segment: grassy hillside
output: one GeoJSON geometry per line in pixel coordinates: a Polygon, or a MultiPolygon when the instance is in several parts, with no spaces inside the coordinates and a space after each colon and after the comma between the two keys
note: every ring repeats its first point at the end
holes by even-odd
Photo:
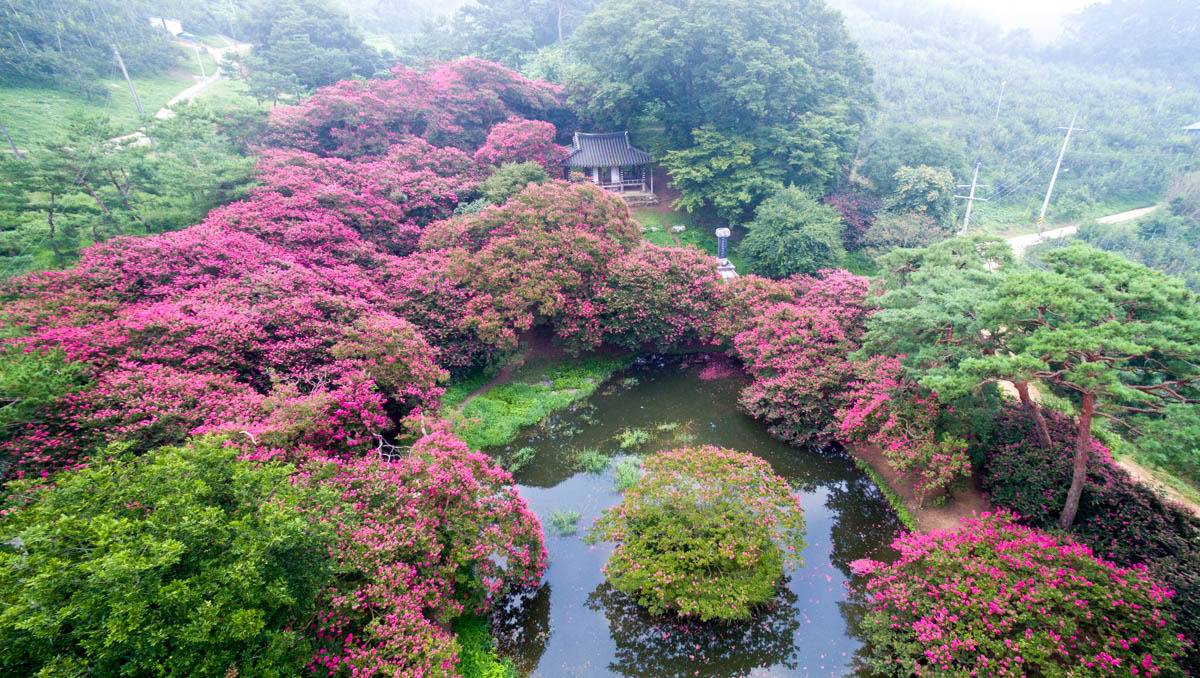
{"type": "Polygon", "coordinates": [[[981,194],[994,200],[978,206],[976,223],[1027,221],[1040,205],[1066,126],[1076,112],[1087,131],[1073,136],[1049,217],[1053,221],[1074,219],[1125,206],[1153,203],[1171,176],[1197,161],[1197,143],[1179,130],[1200,115],[1200,92],[1148,72],[1085,69],[1065,63],[1021,37],[972,20],[960,12],[875,0],[835,0],[835,4],[844,12],[848,29],[868,55],[873,66],[879,109],[860,152],[869,154],[873,141],[895,124],[915,124],[959,143],[969,165],[981,161],[980,181],[991,185],[981,194]],[[1004,81],[1004,96],[997,115],[997,99],[1004,81]]]}
{"type": "MultiPolygon", "coordinates": [[[[139,123],[135,105],[124,80],[114,63],[112,76],[103,80],[103,86],[111,94],[108,99],[89,98],[57,89],[41,87],[0,87],[0,120],[8,127],[18,146],[25,148],[37,145],[53,137],[73,114],[105,115],[121,129],[135,130],[139,123]]],[[[147,115],[151,115],[184,89],[198,82],[201,70],[193,49],[180,46],[186,57],[179,67],[158,75],[133,77],[134,84],[147,115]]],[[[221,82],[202,96],[245,98],[240,83],[221,82]]],[[[205,73],[212,74],[217,66],[206,52],[202,56],[205,73]]]]}

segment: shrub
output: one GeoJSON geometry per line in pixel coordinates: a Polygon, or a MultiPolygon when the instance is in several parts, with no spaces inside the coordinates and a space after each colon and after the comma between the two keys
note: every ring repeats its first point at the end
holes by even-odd
{"type": "Polygon", "coordinates": [[[416,441],[408,455],[392,463],[369,458],[315,465],[306,470],[314,481],[334,489],[342,501],[325,518],[340,527],[337,555],[339,578],[322,596],[322,609],[315,622],[319,647],[309,667],[317,671],[347,671],[363,675],[442,675],[454,670],[459,649],[449,625],[467,611],[487,612],[493,602],[506,591],[539,582],[546,564],[541,524],[518,494],[510,476],[484,454],[474,453],[437,423],[432,432],[416,441]]]}
{"type": "Polygon", "coordinates": [[[673,611],[677,616],[728,620],[749,618],[755,607],[773,598],[786,564],[798,564],[803,542],[804,521],[800,501],[783,479],[775,475],[766,461],[750,455],[709,446],[661,452],[644,461],[645,476],[626,491],[624,502],[606,511],[587,538],[617,542],[605,569],[608,580],[617,589],[633,597],[653,615],[673,611]]]}
{"type": "Polygon", "coordinates": [[[549,171],[558,171],[560,162],[567,154],[567,150],[554,142],[557,131],[554,125],[548,122],[514,118],[494,125],[489,131],[484,144],[475,153],[474,157],[477,162],[487,165],[500,165],[506,163],[536,163],[549,171]]]}
{"type": "Polygon", "coordinates": [[[629,349],[648,347],[657,350],[704,342],[712,336],[712,323],[721,300],[719,289],[721,281],[716,271],[716,259],[693,248],[667,248],[647,244],[621,256],[610,266],[604,290],[596,301],[601,310],[600,321],[605,341],[629,349]]]}
{"type": "Polygon", "coordinates": [[[479,190],[485,202],[494,205],[502,205],[510,198],[523,190],[530,184],[542,184],[548,181],[550,177],[546,169],[541,165],[535,162],[522,162],[518,163],[505,163],[494,169],[490,175],[480,185],[479,190]]]}
{"type": "Polygon", "coordinates": [[[919,213],[898,212],[884,212],[879,214],[863,238],[863,249],[873,256],[878,256],[898,248],[911,248],[924,247],[951,237],[951,230],[943,228],[927,215],[919,213]]]}
{"type": "Polygon", "coordinates": [[[844,226],[840,215],[836,209],[820,203],[807,193],[795,186],[777,190],[757,207],[754,218],[748,225],[749,233],[739,245],[739,253],[748,262],[752,272],[774,278],[783,278],[797,274],[813,274],[821,270],[840,266],[845,256],[841,237],[844,226]]]}
{"type": "MultiPolygon", "coordinates": [[[[1105,558],[1126,567],[1144,563],[1154,575],[1177,591],[1172,601],[1181,629],[1191,638],[1200,637],[1200,518],[1159,498],[1153,491],[1139,484],[1111,460],[1108,450],[1094,441],[1093,454],[1072,534],[1105,558]]],[[[1012,408],[998,415],[991,439],[983,442],[985,460],[983,484],[995,505],[1018,512],[1023,522],[1036,527],[1055,526],[1069,485],[1074,445],[1074,425],[1067,417],[1047,410],[1045,414],[1053,445],[1048,449],[1038,446],[1032,423],[1023,410],[1012,408]]],[[[1185,660],[1190,670],[1200,669],[1200,653],[1194,645],[1185,660]]]]}
{"type": "Polygon", "coordinates": [[[934,395],[905,377],[899,359],[878,356],[853,366],[860,379],[849,384],[839,399],[846,405],[838,411],[838,436],[842,442],[864,443],[878,446],[891,466],[913,481],[919,499],[922,503],[931,496],[940,501],[955,484],[972,473],[965,440],[941,433],[938,418],[941,410],[934,395]]]}
{"type": "Polygon", "coordinates": [[[892,564],[860,560],[850,564],[857,574],[867,575],[858,592],[867,610],[860,625],[866,640],[863,658],[871,672],[886,675],[962,675],[977,671],[993,675],[1090,675],[1116,673],[1140,675],[1179,674],[1176,658],[1184,643],[1175,633],[1168,604],[1172,594],[1140,568],[1126,569],[1097,558],[1087,546],[1017,524],[1014,514],[1002,512],[963,520],[961,531],[902,535],[893,545],[901,556],[892,564]]]}
{"type": "Polygon", "coordinates": [[[876,215],[882,205],[880,200],[869,194],[851,191],[843,191],[824,197],[823,202],[838,211],[845,226],[842,232],[843,244],[847,250],[856,250],[860,248],[867,231],[873,223],[876,215]]]}
{"type": "MultiPolygon", "coordinates": [[[[750,306],[756,313],[748,319],[734,322],[746,328],[733,338],[733,354],[742,360],[754,382],[742,391],[739,402],[746,411],[766,422],[773,435],[796,444],[835,436],[838,398],[853,377],[854,369],[848,358],[859,346],[867,313],[864,304],[868,288],[868,280],[842,271],[826,271],[819,277],[792,279],[789,301],[750,306]]],[[[755,294],[747,294],[747,303],[754,303],[755,294]]]]}
{"type": "Polygon", "coordinates": [[[0,516],[0,597],[0,665],[6,675],[219,675],[294,676],[301,670],[311,648],[301,632],[314,611],[314,600],[333,574],[328,552],[335,540],[331,526],[313,521],[302,512],[321,495],[289,481],[290,467],[242,462],[216,439],[202,439],[182,448],[162,447],[135,460],[113,445],[90,468],[57,476],[55,488],[24,481],[9,484],[8,508],[0,516]]]}

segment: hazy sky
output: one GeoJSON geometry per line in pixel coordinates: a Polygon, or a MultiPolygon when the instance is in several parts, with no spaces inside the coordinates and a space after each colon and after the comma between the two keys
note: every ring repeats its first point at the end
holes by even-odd
{"type": "Polygon", "coordinates": [[[1098,0],[939,0],[943,3],[972,9],[1008,29],[1026,27],[1041,37],[1051,37],[1059,31],[1062,18],[1092,4],[1096,4],[1098,0]]]}

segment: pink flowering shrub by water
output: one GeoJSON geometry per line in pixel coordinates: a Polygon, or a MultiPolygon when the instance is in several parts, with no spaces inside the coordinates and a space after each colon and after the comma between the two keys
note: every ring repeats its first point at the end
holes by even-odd
{"type": "Polygon", "coordinates": [[[938,434],[938,417],[940,409],[934,394],[926,392],[913,382],[905,378],[898,358],[877,356],[855,366],[859,378],[850,383],[839,399],[845,404],[838,412],[837,438],[844,443],[872,445],[879,447],[888,463],[912,481],[921,503],[929,499],[942,500],[953,485],[970,475],[971,467],[966,440],[938,434]]]}
{"type": "Polygon", "coordinates": [[[1087,546],[1017,524],[1013,514],[1002,512],[963,520],[962,529],[955,533],[906,534],[893,543],[900,556],[895,562],[856,561],[850,565],[863,578],[856,593],[868,610],[860,624],[867,641],[862,657],[869,671],[883,675],[1111,675],[1134,676],[1181,675],[1176,659],[1184,646],[1166,606],[1174,593],[1151,578],[1143,568],[1122,568],[1096,557],[1087,546]]]}
{"type": "MultiPolygon", "coordinates": [[[[733,337],[733,353],[744,362],[746,370],[755,381],[741,393],[740,403],[750,414],[765,421],[774,435],[795,444],[822,438],[831,438],[834,432],[838,398],[854,374],[849,355],[858,348],[867,311],[864,303],[868,289],[867,279],[841,271],[824,271],[819,278],[792,278],[793,297],[758,310],[757,314],[743,323],[746,328],[733,337]]],[[[759,291],[770,294],[768,287],[759,291]]]]}
{"type": "Polygon", "coordinates": [[[440,427],[417,440],[408,454],[394,463],[365,458],[307,467],[310,480],[338,489],[342,499],[341,510],[321,518],[334,524],[341,539],[336,552],[338,583],[325,592],[314,626],[318,648],[310,667],[320,674],[433,676],[454,674],[457,663],[457,644],[449,622],[465,612],[485,612],[503,591],[538,583],[547,563],[540,522],[517,493],[510,475],[483,454],[470,451],[465,444],[440,427]]]}
{"type": "Polygon", "coordinates": [[[567,156],[567,149],[555,143],[556,129],[552,123],[543,121],[519,119],[515,118],[495,125],[490,130],[484,144],[475,152],[474,159],[481,164],[495,166],[507,163],[535,162],[544,167],[551,176],[561,176],[562,170],[560,163],[567,156]]]}
{"type": "Polygon", "coordinates": [[[609,269],[605,289],[598,301],[602,308],[601,325],[606,342],[631,349],[647,347],[656,350],[699,344],[710,340],[714,332],[713,323],[721,302],[720,290],[721,280],[716,272],[716,260],[692,248],[667,248],[646,244],[614,260],[609,269]]]}

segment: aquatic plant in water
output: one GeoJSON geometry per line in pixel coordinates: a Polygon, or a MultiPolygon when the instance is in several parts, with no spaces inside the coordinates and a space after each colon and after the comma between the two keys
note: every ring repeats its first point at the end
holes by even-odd
{"type": "Polygon", "coordinates": [[[559,535],[564,536],[574,535],[577,531],[578,525],[581,515],[578,511],[570,510],[556,510],[551,515],[550,521],[553,528],[559,535]]]}
{"type": "Polygon", "coordinates": [[[639,460],[632,457],[628,457],[618,462],[614,469],[614,489],[618,492],[623,492],[638,482],[641,478],[641,464],[639,460]]]}
{"type": "Polygon", "coordinates": [[[800,565],[799,551],[803,548],[804,519],[800,501],[783,479],[774,474],[767,462],[755,456],[710,446],[663,451],[644,461],[645,475],[626,491],[624,502],[607,510],[586,538],[590,541],[611,540],[617,544],[604,570],[610,584],[653,614],[671,613],[702,620],[737,620],[750,618],[755,608],[773,598],[787,565],[800,565]]]}
{"type": "Polygon", "coordinates": [[[649,432],[644,429],[638,428],[626,428],[617,434],[616,438],[621,449],[626,450],[636,448],[644,444],[649,441],[650,436],[649,432]]]}
{"type": "Polygon", "coordinates": [[[597,474],[602,472],[607,469],[611,460],[608,456],[594,449],[586,449],[578,453],[577,462],[580,468],[589,473],[597,474]]]}

